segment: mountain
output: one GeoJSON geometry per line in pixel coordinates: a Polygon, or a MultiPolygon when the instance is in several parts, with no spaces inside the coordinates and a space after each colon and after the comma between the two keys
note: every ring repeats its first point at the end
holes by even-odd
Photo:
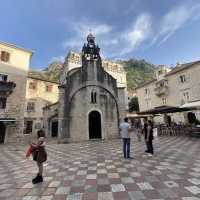
{"type": "Polygon", "coordinates": [[[143,60],[130,59],[128,60],[119,61],[124,67],[124,68],[127,73],[127,83],[128,89],[132,89],[145,82],[154,78],[154,72],[156,68],[156,66],[150,63],[149,63],[143,59],[143,60]]]}
{"type": "Polygon", "coordinates": [[[63,64],[61,63],[63,62],[54,61],[56,62],[53,62],[45,69],[41,71],[29,71],[29,77],[37,78],[42,80],[46,80],[54,82],[59,82],[60,72],[61,74],[63,64]]]}
{"type": "Polygon", "coordinates": [[[50,64],[49,65],[44,71],[44,73],[47,79],[51,80],[52,81],[59,81],[60,74],[62,70],[63,65],[62,62],[54,61],[56,62],[54,62],[50,64]]]}

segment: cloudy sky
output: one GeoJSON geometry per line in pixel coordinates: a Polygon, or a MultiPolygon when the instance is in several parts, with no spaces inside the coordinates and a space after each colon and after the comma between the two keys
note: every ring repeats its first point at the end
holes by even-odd
{"type": "Polygon", "coordinates": [[[101,53],[105,59],[126,59],[130,58],[145,59],[150,62],[156,64],[176,65],[177,62],[182,63],[200,59],[200,0],[99,0],[16,0],[1,1],[0,40],[6,42],[13,43],[28,49],[34,50],[34,55],[32,59],[31,67],[37,69],[45,68],[52,60],[63,60],[69,50],[80,51],[87,35],[90,29],[95,34],[97,42],[101,48],[101,53]]]}

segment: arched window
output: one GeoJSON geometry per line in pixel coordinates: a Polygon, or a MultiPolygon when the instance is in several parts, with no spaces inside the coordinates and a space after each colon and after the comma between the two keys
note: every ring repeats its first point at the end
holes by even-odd
{"type": "Polygon", "coordinates": [[[91,92],[91,103],[95,102],[94,101],[93,96],[93,92],[91,92]]]}
{"type": "Polygon", "coordinates": [[[96,104],[97,102],[97,93],[95,91],[94,96],[94,100],[96,104]]]}
{"type": "Polygon", "coordinates": [[[97,104],[97,95],[96,91],[93,90],[91,93],[91,103],[95,104],[96,102],[97,104]]]}

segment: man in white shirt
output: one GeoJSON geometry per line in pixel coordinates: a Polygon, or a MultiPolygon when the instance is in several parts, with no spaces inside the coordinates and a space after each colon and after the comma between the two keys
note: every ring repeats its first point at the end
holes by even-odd
{"type": "Polygon", "coordinates": [[[131,159],[130,154],[130,131],[132,130],[130,124],[128,122],[128,118],[124,118],[124,122],[121,123],[119,129],[120,127],[121,138],[122,136],[123,142],[123,150],[124,158],[131,159]]]}

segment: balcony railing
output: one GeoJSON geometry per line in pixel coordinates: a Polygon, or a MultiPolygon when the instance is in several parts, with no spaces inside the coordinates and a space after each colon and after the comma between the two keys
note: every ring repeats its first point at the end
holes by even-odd
{"type": "Polygon", "coordinates": [[[154,89],[155,93],[157,96],[168,95],[168,86],[158,86],[160,87],[155,87],[154,89]]]}
{"type": "Polygon", "coordinates": [[[7,81],[9,82],[5,81],[0,81],[0,95],[2,95],[6,96],[12,93],[14,89],[16,86],[17,85],[13,82],[7,81]]]}

